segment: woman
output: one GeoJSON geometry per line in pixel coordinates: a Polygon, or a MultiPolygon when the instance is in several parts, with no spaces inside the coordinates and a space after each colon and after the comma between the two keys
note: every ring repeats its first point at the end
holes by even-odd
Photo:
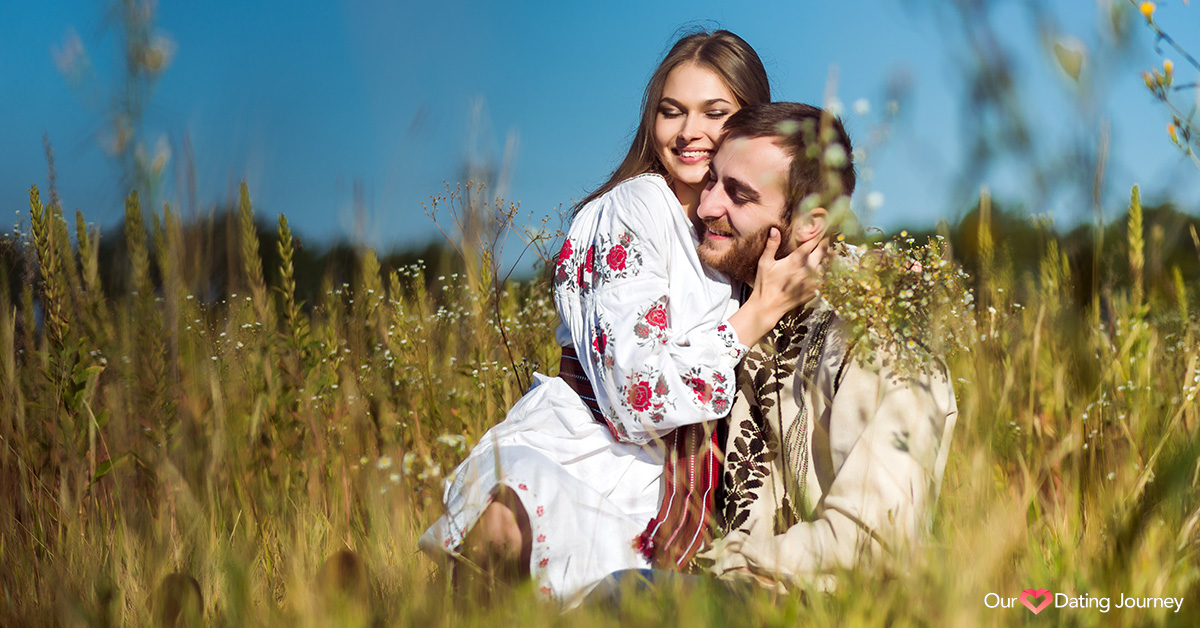
{"type": "Polygon", "coordinates": [[[646,88],[640,125],[627,156],[608,181],[580,204],[556,263],[555,298],[563,324],[556,335],[565,352],[561,378],[538,377],[533,388],[513,407],[505,421],[488,431],[456,472],[445,496],[447,512],[421,539],[422,550],[462,555],[493,573],[509,570],[536,578],[542,592],[570,606],[610,572],[650,566],[637,543],[659,511],[664,459],[669,453],[661,438],[676,428],[714,421],[726,415],[733,401],[736,363],[782,316],[812,294],[801,272],[808,250],[774,261],[780,236],[776,229],[764,254],[752,296],[739,308],[726,279],[702,267],[696,255],[696,208],[708,178],[708,164],[719,143],[724,119],[743,106],[770,101],[768,80],[755,50],[731,32],[690,34],[677,42],[659,65],[646,88]]]}

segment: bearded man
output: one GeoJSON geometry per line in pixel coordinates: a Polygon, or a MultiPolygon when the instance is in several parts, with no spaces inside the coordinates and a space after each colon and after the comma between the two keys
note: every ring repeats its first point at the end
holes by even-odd
{"type": "MultiPolygon", "coordinates": [[[[897,375],[886,355],[869,364],[854,358],[840,320],[828,304],[816,299],[785,317],[745,358],[738,370],[738,395],[724,434],[723,497],[717,509],[720,538],[701,557],[713,560],[712,573],[725,579],[748,579],[782,588],[822,579],[835,572],[898,554],[918,543],[928,530],[938,496],[957,414],[956,400],[943,364],[929,364],[918,374],[897,375]]],[[[712,163],[711,181],[697,210],[704,223],[699,259],[746,285],[752,285],[767,234],[773,226],[786,236],[780,253],[829,237],[830,208],[849,197],[855,185],[851,144],[839,119],[817,108],[795,103],[775,103],[742,109],[725,123],[726,137],[712,163]]]]}

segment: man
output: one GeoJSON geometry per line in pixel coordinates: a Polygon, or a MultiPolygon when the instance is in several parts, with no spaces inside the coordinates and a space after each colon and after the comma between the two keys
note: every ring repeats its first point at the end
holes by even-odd
{"type": "MultiPolygon", "coordinates": [[[[826,303],[816,301],[784,318],[744,359],[738,373],[739,394],[728,421],[723,468],[724,499],[717,512],[724,536],[703,556],[711,559],[716,576],[784,585],[808,581],[901,551],[918,542],[926,531],[936,502],[958,411],[944,367],[932,363],[918,376],[898,377],[885,358],[868,365],[850,356],[840,321],[826,303]]],[[[751,287],[758,258],[772,225],[791,238],[780,251],[828,237],[829,207],[854,190],[850,143],[839,120],[816,108],[793,103],[775,103],[741,110],[726,122],[727,136],[712,164],[711,182],[703,194],[698,211],[704,222],[700,260],[751,287]]]]}

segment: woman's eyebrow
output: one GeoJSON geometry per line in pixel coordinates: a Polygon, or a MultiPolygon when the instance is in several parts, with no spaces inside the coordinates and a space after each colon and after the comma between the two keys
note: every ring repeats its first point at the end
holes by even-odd
{"type": "MultiPolygon", "coordinates": [[[[660,98],[659,105],[667,104],[680,109],[686,109],[686,107],[680,102],[672,98],[663,96],[665,97],[660,98]]],[[[702,108],[710,107],[718,104],[731,105],[730,102],[723,98],[715,98],[704,101],[701,105],[702,108]]]]}

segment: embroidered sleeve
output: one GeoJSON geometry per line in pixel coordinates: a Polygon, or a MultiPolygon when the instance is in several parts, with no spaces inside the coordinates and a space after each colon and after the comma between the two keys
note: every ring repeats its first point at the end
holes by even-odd
{"type": "Polygon", "coordinates": [[[556,272],[556,289],[583,292],[584,314],[583,339],[575,332],[576,347],[595,390],[598,403],[615,435],[624,441],[645,442],[678,426],[723,418],[731,408],[734,391],[734,368],[746,350],[725,320],[702,321],[696,312],[680,311],[693,301],[686,296],[701,289],[700,276],[687,285],[670,285],[668,270],[677,233],[652,220],[638,220],[652,212],[678,211],[678,207],[624,206],[603,217],[592,242],[566,241],[556,272]]]}

